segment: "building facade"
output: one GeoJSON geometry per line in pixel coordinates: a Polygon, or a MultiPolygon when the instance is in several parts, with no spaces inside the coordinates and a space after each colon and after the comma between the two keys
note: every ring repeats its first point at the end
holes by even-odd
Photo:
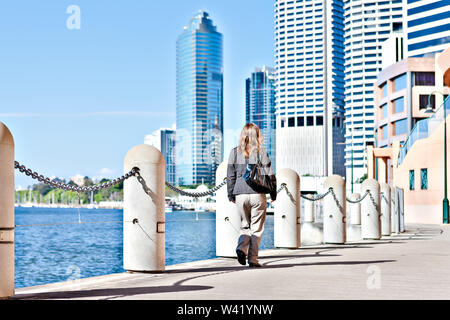
{"type": "Polygon", "coordinates": [[[346,0],[344,5],[345,15],[345,109],[346,144],[345,152],[347,177],[350,177],[350,171],[354,171],[354,179],[356,180],[364,176],[367,172],[367,162],[366,145],[374,145],[375,139],[374,133],[375,125],[375,101],[374,84],[377,79],[377,75],[382,69],[382,43],[387,40],[391,33],[403,31],[403,9],[402,0],[383,1],[379,0],[370,1],[364,0],[346,0]]]}
{"type": "Polygon", "coordinates": [[[276,159],[275,155],[276,149],[276,141],[275,94],[275,70],[265,66],[264,67],[255,69],[250,78],[246,78],[246,123],[250,122],[255,124],[259,127],[264,138],[263,146],[267,151],[272,163],[272,167],[275,173],[276,167],[276,159]]]}
{"type": "Polygon", "coordinates": [[[421,57],[433,55],[437,52],[443,51],[450,43],[450,1],[446,0],[403,0],[404,4],[404,13],[406,25],[404,29],[405,49],[409,57],[421,57]]]}
{"type": "Polygon", "coordinates": [[[299,175],[326,176],[333,174],[345,175],[344,162],[344,134],[343,130],[344,102],[344,14],[342,1],[303,0],[292,1],[278,0],[275,3],[275,50],[276,74],[276,160],[277,168],[290,168],[296,171],[299,175]]]}
{"type": "Polygon", "coordinates": [[[177,184],[176,175],[176,131],[173,127],[172,129],[166,128],[161,128],[152,133],[152,134],[145,137],[144,143],[151,145],[160,150],[165,160],[165,171],[166,181],[172,184],[177,184]]]}
{"type": "Polygon", "coordinates": [[[215,183],[215,171],[223,158],[223,76],[222,53],[222,34],[217,31],[207,12],[201,11],[191,19],[177,39],[176,48],[176,99],[177,103],[176,116],[177,133],[176,138],[176,162],[177,184],[186,185],[202,183],[215,183]]]}

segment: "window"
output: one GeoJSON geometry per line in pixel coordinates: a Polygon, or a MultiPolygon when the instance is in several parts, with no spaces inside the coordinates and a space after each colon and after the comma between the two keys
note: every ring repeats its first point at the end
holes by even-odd
{"type": "Polygon", "coordinates": [[[307,119],[307,126],[313,126],[314,124],[314,117],[312,116],[308,116],[306,117],[307,119]]]}
{"type": "Polygon", "coordinates": [[[394,135],[398,135],[407,133],[407,119],[404,119],[396,121],[393,123],[394,129],[394,135]]]}
{"type": "Polygon", "coordinates": [[[406,73],[405,73],[393,79],[394,88],[394,92],[401,90],[406,88],[406,73]]]}
{"type": "Polygon", "coordinates": [[[420,170],[421,186],[422,191],[423,190],[427,190],[428,188],[427,173],[427,169],[425,168],[420,170]]]}
{"type": "Polygon", "coordinates": [[[409,188],[410,190],[414,190],[414,184],[415,186],[414,179],[414,170],[410,170],[409,173],[409,188]]]}
{"type": "Polygon", "coordinates": [[[297,126],[299,127],[303,127],[304,125],[304,117],[297,117],[297,126]]]}
{"type": "Polygon", "coordinates": [[[435,95],[431,95],[430,99],[429,96],[430,95],[419,95],[419,109],[426,109],[429,102],[430,100],[430,104],[433,109],[435,109],[435,103],[436,105],[435,99],[435,95]]]}
{"type": "Polygon", "coordinates": [[[388,137],[388,125],[385,125],[381,127],[382,139],[387,139],[388,137]]]}
{"type": "Polygon", "coordinates": [[[316,116],[316,126],[322,126],[323,124],[323,116],[316,116]]]}
{"type": "Polygon", "coordinates": [[[285,120],[283,119],[282,118],[280,127],[283,128],[284,128],[285,124],[285,120]]]}
{"type": "Polygon", "coordinates": [[[404,112],[404,97],[400,97],[402,98],[395,99],[393,102],[394,108],[394,113],[404,112]]]}
{"type": "Polygon", "coordinates": [[[295,119],[294,117],[290,117],[289,119],[288,117],[288,127],[294,127],[295,125],[295,119]]]}
{"type": "Polygon", "coordinates": [[[383,104],[380,108],[380,115],[382,115],[381,119],[386,119],[388,116],[388,108],[387,104],[383,104]]]}
{"type": "Polygon", "coordinates": [[[415,72],[414,75],[414,85],[417,86],[435,86],[435,73],[433,72],[415,72]]]}

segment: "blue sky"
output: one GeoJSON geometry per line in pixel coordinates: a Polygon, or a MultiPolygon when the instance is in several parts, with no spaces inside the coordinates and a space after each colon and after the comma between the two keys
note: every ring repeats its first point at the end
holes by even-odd
{"type": "MultiPolygon", "coordinates": [[[[0,3],[0,118],[12,131],[15,141],[15,159],[43,175],[67,178],[80,174],[84,176],[113,178],[122,174],[124,155],[135,145],[142,144],[146,135],[161,127],[171,127],[175,120],[175,50],[176,38],[199,9],[207,11],[224,38],[224,131],[240,130],[245,121],[245,80],[255,68],[265,65],[274,66],[273,21],[273,0],[179,0],[151,1],[55,0],[37,1],[9,0],[0,3]],[[66,11],[70,5],[77,5],[81,10],[80,29],[68,29],[66,23],[70,15],[66,11]]],[[[16,171],[16,187],[25,187],[35,182],[16,171]]],[[[225,158],[236,141],[233,135],[225,135],[225,158]]]]}

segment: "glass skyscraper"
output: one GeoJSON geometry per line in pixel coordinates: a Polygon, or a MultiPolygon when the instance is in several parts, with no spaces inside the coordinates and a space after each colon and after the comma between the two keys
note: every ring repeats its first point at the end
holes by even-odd
{"type": "Polygon", "coordinates": [[[406,24],[404,31],[405,44],[408,57],[421,57],[433,55],[437,52],[441,52],[450,45],[450,0],[403,0],[406,24]]]}
{"type": "Polygon", "coordinates": [[[276,0],[275,5],[275,56],[277,77],[276,82],[276,160],[277,168],[291,168],[300,175],[327,176],[333,174],[345,175],[343,146],[344,136],[343,126],[344,106],[344,20],[343,1],[337,0],[330,1],[316,0],[276,0]]]}
{"type": "Polygon", "coordinates": [[[272,167],[275,172],[275,154],[276,146],[275,139],[276,135],[275,126],[275,69],[264,66],[263,68],[256,68],[250,78],[246,79],[246,123],[250,122],[255,124],[259,127],[264,138],[263,146],[267,151],[272,164],[272,167]]]}
{"type": "Polygon", "coordinates": [[[176,164],[177,184],[186,185],[201,183],[214,183],[216,170],[223,158],[223,77],[222,54],[222,34],[217,31],[207,12],[201,11],[191,19],[177,39],[176,48],[176,144],[176,164]]]}

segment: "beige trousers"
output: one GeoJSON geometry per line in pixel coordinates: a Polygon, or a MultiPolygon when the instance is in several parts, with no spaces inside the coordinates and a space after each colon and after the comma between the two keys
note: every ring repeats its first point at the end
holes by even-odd
{"type": "Polygon", "coordinates": [[[242,251],[248,256],[248,261],[253,263],[257,262],[259,247],[264,228],[266,214],[267,202],[265,194],[240,194],[236,196],[236,206],[241,216],[241,226],[237,249],[242,251]]]}

